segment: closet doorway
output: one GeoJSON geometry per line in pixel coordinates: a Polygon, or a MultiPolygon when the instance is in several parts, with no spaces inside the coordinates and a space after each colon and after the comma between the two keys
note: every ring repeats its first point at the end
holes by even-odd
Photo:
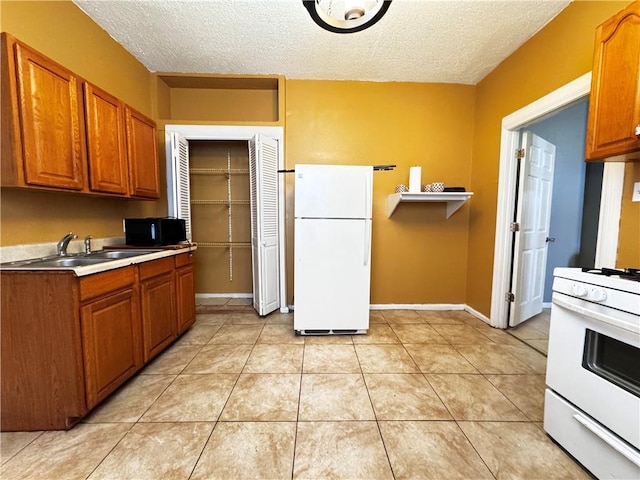
{"type": "Polygon", "coordinates": [[[283,129],[279,127],[247,127],[166,125],[168,206],[169,215],[185,219],[187,224],[187,237],[199,246],[194,256],[196,295],[201,297],[250,297],[257,312],[262,316],[278,309],[287,314],[285,282],[284,247],[284,183],[277,171],[283,167],[283,129]]]}
{"type": "Polygon", "coordinates": [[[189,142],[189,170],[191,225],[192,240],[198,244],[198,249],[195,254],[195,290],[204,294],[223,295],[230,297],[252,298],[251,220],[250,201],[249,156],[247,141],[225,141],[195,140],[189,142]]]}

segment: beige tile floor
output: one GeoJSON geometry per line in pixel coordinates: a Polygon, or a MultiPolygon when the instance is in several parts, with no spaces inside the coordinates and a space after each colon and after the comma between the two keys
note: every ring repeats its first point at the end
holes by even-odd
{"type": "Polygon", "coordinates": [[[519,339],[526,344],[546,355],[548,347],[550,320],[550,308],[545,308],[541,313],[515,327],[507,329],[507,332],[519,339]]]}
{"type": "Polygon", "coordinates": [[[545,357],[507,333],[493,329],[464,312],[373,311],[367,336],[301,337],[293,335],[292,315],[273,314],[261,319],[251,312],[199,313],[196,324],[159,357],[117,391],[81,423],[68,432],[23,432],[1,433],[1,479],[276,479],[280,478],[417,479],[578,479],[591,477],[545,435],[542,426],[545,357]]]}

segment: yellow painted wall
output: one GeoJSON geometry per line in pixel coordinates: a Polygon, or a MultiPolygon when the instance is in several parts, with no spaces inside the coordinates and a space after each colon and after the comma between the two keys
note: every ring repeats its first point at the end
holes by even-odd
{"type": "MultiPolygon", "coordinates": [[[[445,219],[445,204],[401,204],[391,218],[387,218],[387,198],[397,184],[408,184],[410,166],[421,165],[423,184],[441,180],[448,185],[469,187],[475,94],[474,86],[436,84],[287,80],[286,106],[285,155],[288,169],[299,163],[372,165],[381,164],[397,164],[396,170],[374,173],[371,304],[464,303],[466,275],[469,207],[465,206],[449,219],[445,219]]],[[[293,175],[287,175],[287,201],[286,208],[288,291],[290,298],[293,291],[293,175]]]]}
{"type": "MultiPolygon", "coordinates": [[[[84,78],[121,99],[133,107],[148,115],[153,115],[151,88],[152,74],[70,1],[1,1],[0,6],[0,30],[7,32],[84,78]]],[[[165,200],[151,202],[114,199],[105,199],[61,193],[37,192],[3,188],[1,192],[1,209],[2,226],[0,244],[7,245],[56,241],[65,233],[71,230],[81,236],[90,234],[95,237],[122,236],[122,217],[166,214],[165,200]]],[[[162,174],[162,192],[166,191],[162,174]]]]}
{"type": "Polygon", "coordinates": [[[100,87],[147,115],[152,115],[151,106],[152,98],[149,90],[152,74],[138,61],[87,16],[71,1],[5,1],[0,2],[0,29],[11,34],[70,70],[100,87]]]}
{"type": "MultiPolygon", "coordinates": [[[[595,27],[625,6],[628,2],[577,0],[499,66],[477,86],[286,80],[286,160],[288,169],[297,163],[398,164],[396,171],[375,173],[372,276],[372,303],[466,303],[488,315],[490,306],[501,118],[591,70],[595,27]],[[408,182],[408,170],[411,165],[423,166],[423,183],[437,181],[466,187],[475,193],[470,202],[448,220],[444,220],[444,204],[402,204],[389,220],[386,213],[386,200],[396,184],[408,182]]],[[[5,1],[0,1],[0,29],[7,32],[155,119],[173,117],[170,89],[149,72],[70,1],[5,1]]],[[[162,200],[154,202],[96,198],[69,194],[2,189],[2,225],[0,245],[58,240],[69,229],[81,235],[108,236],[122,234],[121,218],[166,214],[163,132],[158,131],[162,200]]],[[[622,215],[619,260],[630,258],[634,264],[634,236],[638,235],[638,205],[624,202],[622,215]]],[[[288,289],[292,294],[293,178],[287,175],[288,289]]],[[[638,165],[627,171],[625,192],[629,190],[628,177],[638,178],[638,165]]]]}
{"type": "Polygon", "coordinates": [[[276,90],[256,89],[218,89],[186,88],[170,88],[171,114],[171,119],[199,121],[244,122],[273,122],[278,121],[278,109],[277,94],[276,90]]]}
{"type": "Polygon", "coordinates": [[[572,3],[544,28],[523,45],[477,85],[477,100],[475,112],[471,186],[475,194],[470,204],[471,220],[469,227],[469,240],[466,303],[488,316],[490,310],[496,216],[500,138],[502,118],[573,80],[591,70],[592,64],[595,29],[598,25],[626,6],[630,2],[602,1],[579,1],[572,3]]]}
{"type": "Polygon", "coordinates": [[[635,182],[640,182],[640,161],[633,163],[627,163],[625,167],[625,174],[623,190],[622,206],[618,249],[616,263],[616,267],[621,268],[640,268],[640,202],[631,202],[633,191],[633,186],[635,182]]]}

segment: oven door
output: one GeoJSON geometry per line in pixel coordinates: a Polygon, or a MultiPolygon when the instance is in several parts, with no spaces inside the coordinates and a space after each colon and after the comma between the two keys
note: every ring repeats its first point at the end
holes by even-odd
{"type": "Polygon", "coordinates": [[[640,373],[638,367],[640,363],[640,317],[556,292],[553,296],[549,340],[546,383],[550,388],[636,448],[640,450],[640,373]]]}

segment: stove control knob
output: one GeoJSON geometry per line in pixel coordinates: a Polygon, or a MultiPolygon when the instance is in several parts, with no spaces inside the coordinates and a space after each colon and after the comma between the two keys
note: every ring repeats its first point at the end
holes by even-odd
{"type": "Polygon", "coordinates": [[[596,302],[602,302],[606,300],[607,296],[606,291],[602,289],[596,288],[592,288],[590,292],[589,293],[589,299],[596,302]]]}
{"type": "Polygon", "coordinates": [[[572,292],[575,296],[580,297],[585,297],[589,294],[587,287],[584,285],[578,283],[574,283],[572,287],[572,292]]]}

